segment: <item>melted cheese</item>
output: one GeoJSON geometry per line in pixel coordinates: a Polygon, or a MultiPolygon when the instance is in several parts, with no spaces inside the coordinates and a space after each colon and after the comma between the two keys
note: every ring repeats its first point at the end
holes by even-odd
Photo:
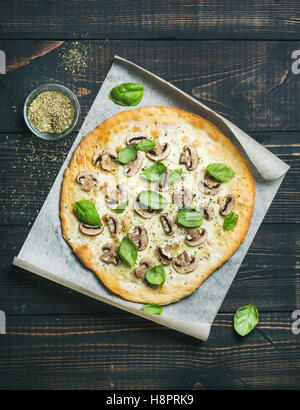
{"type": "MultiPolygon", "coordinates": [[[[126,228],[114,241],[119,242],[125,234],[137,225],[142,225],[147,229],[149,240],[148,245],[144,251],[138,252],[137,267],[141,258],[148,257],[154,260],[156,264],[161,264],[155,255],[155,250],[158,245],[171,244],[176,245],[175,257],[186,249],[189,254],[195,254],[199,261],[199,267],[203,266],[203,271],[209,259],[212,264],[214,259],[218,260],[223,251],[225,243],[223,228],[223,219],[219,212],[218,196],[225,196],[233,192],[238,181],[237,175],[229,182],[222,184],[220,192],[216,195],[205,195],[200,191],[198,185],[203,178],[205,166],[213,162],[223,162],[221,157],[216,157],[215,143],[204,131],[195,129],[189,124],[171,125],[159,128],[160,140],[162,144],[166,141],[171,144],[171,152],[163,162],[170,171],[179,168],[183,169],[182,178],[168,190],[160,193],[167,199],[169,204],[163,211],[171,213],[176,221],[178,209],[172,202],[172,194],[183,185],[191,190],[194,198],[192,203],[197,206],[205,202],[210,204],[214,209],[215,216],[212,221],[204,220],[202,227],[206,229],[208,234],[206,242],[198,247],[190,247],[185,242],[186,228],[177,226],[175,234],[171,236],[165,235],[159,218],[160,212],[156,213],[151,219],[145,219],[135,213],[132,207],[132,203],[141,191],[148,189],[157,191],[156,183],[150,183],[141,176],[141,171],[136,176],[128,177],[124,175],[124,166],[116,162],[116,172],[102,172],[100,186],[94,188],[89,192],[84,192],[79,184],[75,187],[73,201],[75,202],[82,199],[90,200],[95,204],[101,218],[107,213],[114,213],[105,203],[105,186],[115,187],[117,183],[127,187],[129,203],[125,211],[118,215],[126,228]],[[193,145],[197,151],[199,158],[199,164],[196,170],[189,172],[184,164],[178,164],[184,145],[193,145]]],[[[102,255],[102,245],[113,241],[107,226],[105,226],[103,233],[95,237],[90,237],[83,234],[78,231],[71,241],[85,243],[90,247],[94,254],[102,255]]],[[[133,272],[134,268],[121,264],[120,266],[110,265],[100,262],[107,269],[119,273],[130,282],[141,283],[141,280],[136,278],[133,272]]],[[[170,280],[186,281],[188,275],[193,275],[193,271],[187,275],[178,274],[170,265],[165,267],[167,276],[166,283],[170,280]]],[[[129,127],[119,134],[115,147],[125,147],[127,138],[135,130],[129,127]]],[[[153,164],[143,152],[144,160],[141,170],[153,164]]],[[[151,132],[141,125],[140,127],[150,136],[151,132]]]]}

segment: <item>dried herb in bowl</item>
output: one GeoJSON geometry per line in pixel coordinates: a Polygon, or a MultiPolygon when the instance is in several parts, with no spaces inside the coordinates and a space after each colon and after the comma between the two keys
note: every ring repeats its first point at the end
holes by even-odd
{"type": "Polygon", "coordinates": [[[31,123],[39,132],[46,133],[61,133],[67,130],[72,123],[74,116],[74,108],[71,99],[60,91],[45,91],[38,95],[30,104],[28,110],[28,118],[31,123]]]}

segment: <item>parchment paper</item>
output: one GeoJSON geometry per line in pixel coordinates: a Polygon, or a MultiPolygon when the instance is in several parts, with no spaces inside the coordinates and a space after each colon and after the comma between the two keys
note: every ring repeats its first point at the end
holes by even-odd
{"type": "MultiPolygon", "coordinates": [[[[82,127],[22,248],[18,256],[14,258],[13,264],[94,298],[135,314],[203,340],[207,340],[215,316],[272,201],[289,167],[283,162],[230,122],[171,84],[129,61],[115,55],[114,61],[82,127]],[[230,259],[210,276],[192,295],[176,303],[163,307],[163,313],[159,316],[143,312],[140,304],[126,301],[108,291],[93,273],[82,266],[62,237],[59,215],[60,190],[64,172],[76,147],[82,138],[104,120],[125,109],[106,98],[109,92],[115,85],[127,82],[136,82],[144,85],[145,89],[144,97],[138,107],[158,105],[176,107],[196,113],[213,122],[233,141],[248,160],[255,178],[256,192],[255,208],[251,224],[245,241],[230,259]]],[[[126,109],[136,109],[137,107],[126,107],[126,109]]]]}

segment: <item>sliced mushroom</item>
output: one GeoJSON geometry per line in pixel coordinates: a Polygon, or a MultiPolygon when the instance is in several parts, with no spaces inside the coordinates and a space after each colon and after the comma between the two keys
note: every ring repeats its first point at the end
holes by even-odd
{"type": "Polygon", "coordinates": [[[112,237],[115,237],[120,234],[122,226],[121,220],[117,215],[111,214],[107,214],[104,218],[107,224],[109,230],[112,237]]]}
{"type": "Polygon", "coordinates": [[[136,213],[143,217],[143,218],[148,219],[152,218],[156,213],[156,211],[151,210],[147,208],[140,202],[136,200],[133,204],[133,207],[136,213]]]}
{"type": "Polygon", "coordinates": [[[121,262],[121,258],[119,257],[118,250],[118,246],[114,243],[107,243],[102,247],[103,253],[100,257],[101,260],[109,264],[112,263],[116,265],[119,265],[121,262]]]}
{"type": "Polygon", "coordinates": [[[129,177],[131,177],[137,174],[137,173],[140,169],[142,165],[144,157],[140,152],[138,152],[136,157],[124,166],[124,174],[129,177]]]}
{"type": "Polygon", "coordinates": [[[190,246],[197,246],[201,244],[206,240],[207,236],[207,231],[203,228],[188,228],[187,230],[187,234],[185,238],[185,242],[190,246]]]}
{"type": "Polygon", "coordinates": [[[181,273],[185,274],[194,271],[196,268],[198,263],[196,258],[195,255],[189,255],[187,251],[184,251],[184,252],[178,255],[173,261],[172,265],[175,270],[179,273],[181,273]]]}
{"type": "Polygon", "coordinates": [[[127,192],[124,187],[119,184],[117,184],[115,189],[112,188],[108,186],[106,189],[106,195],[107,199],[106,200],[106,204],[109,208],[114,209],[116,209],[123,203],[127,200],[127,192]]]}
{"type": "Polygon", "coordinates": [[[209,220],[209,221],[213,219],[214,217],[214,209],[211,205],[207,204],[204,204],[199,206],[199,208],[203,210],[204,215],[205,219],[209,220]]]}
{"type": "Polygon", "coordinates": [[[160,191],[167,191],[170,187],[168,180],[170,172],[169,169],[162,177],[160,181],[158,181],[157,185],[157,189],[160,191]]]}
{"type": "Polygon", "coordinates": [[[176,227],[175,222],[173,216],[169,213],[165,212],[166,213],[161,213],[160,218],[161,223],[163,227],[164,231],[167,235],[173,235],[176,230],[176,227]]]}
{"type": "Polygon", "coordinates": [[[224,198],[219,198],[218,201],[220,205],[220,213],[222,216],[226,216],[227,215],[232,211],[233,211],[236,201],[235,197],[233,195],[229,195],[224,198]]]}
{"type": "Polygon", "coordinates": [[[114,169],[113,166],[113,161],[117,159],[117,155],[115,151],[112,149],[102,149],[95,153],[95,154],[93,158],[93,164],[96,165],[100,161],[100,165],[103,170],[111,171],[114,169]]]}
{"type": "Polygon", "coordinates": [[[139,132],[134,132],[127,137],[126,141],[127,145],[133,145],[137,144],[142,141],[149,138],[145,133],[139,132]]]}
{"type": "Polygon", "coordinates": [[[145,275],[147,270],[155,266],[155,263],[149,258],[142,258],[140,262],[140,266],[134,270],[134,273],[137,278],[145,279],[145,275]]]}
{"type": "Polygon", "coordinates": [[[147,157],[154,161],[159,161],[164,159],[169,155],[171,148],[170,144],[168,142],[164,142],[163,145],[161,145],[159,139],[157,138],[155,142],[155,146],[154,149],[147,152],[147,157]]]}
{"type": "Polygon", "coordinates": [[[191,191],[187,188],[183,186],[182,186],[179,192],[174,192],[173,195],[173,203],[180,209],[183,207],[190,205],[193,199],[193,196],[191,191]]]}
{"type": "Polygon", "coordinates": [[[171,250],[171,246],[167,244],[163,247],[158,245],[155,251],[156,256],[160,262],[164,265],[167,265],[171,263],[173,258],[172,259],[171,250]]]}
{"type": "Polygon", "coordinates": [[[180,157],[180,164],[186,164],[187,169],[190,171],[195,170],[197,167],[199,163],[199,160],[198,155],[196,149],[192,146],[184,146],[183,151],[183,152],[180,157]]]}
{"type": "Polygon", "coordinates": [[[213,195],[217,194],[220,190],[221,186],[221,184],[219,183],[212,177],[207,174],[205,174],[204,178],[199,184],[199,189],[206,194],[213,195]]]}
{"type": "Polygon", "coordinates": [[[77,176],[77,182],[81,184],[82,186],[82,190],[89,192],[92,188],[94,186],[98,185],[100,182],[100,177],[98,174],[90,172],[84,171],[77,176]]]}
{"type": "Polygon", "coordinates": [[[83,234],[91,236],[95,236],[103,232],[104,227],[103,225],[99,227],[97,226],[92,226],[87,224],[81,223],[80,222],[79,228],[80,230],[83,234]]]}
{"type": "Polygon", "coordinates": [[[128,237],[134,242],[136,246],[138,251],[142,251],[143,250],[147,247],[148,243],[148,234],[146,228],[140,225],[139,225],[135,227],[133,232],[129,233],[128,232],[128,237]]]}

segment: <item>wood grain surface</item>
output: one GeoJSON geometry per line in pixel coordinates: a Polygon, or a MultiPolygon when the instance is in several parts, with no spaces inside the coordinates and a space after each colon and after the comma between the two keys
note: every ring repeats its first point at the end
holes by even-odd
{"type": "Polygon", "coordinates": [[[9,333],[1,350],[0,370],[6,371],[5,384],[8,388],[30,389],[34,383],[35,388],[86,389],[153,389],[196,389],[194,390],[225,388],[243,389],[254,388],[282,388],[291,389],[299,387],[299,345],[297,337],[290,332],[291,319],[289,314],[261,313],[260,324],[243,342],[234,332],[232,326],[232,314],[218,314],[213,326],[209,341],[205,343],[137,317],[119,312],[104,315],[56,315],[14,316],[10,317],[9,333]]]}
{"type": "Polygon", "coordinates": [[[0,119],[3,132],[21,132],[26,129],[22,118],[22,110],[25,96],[42,82],[60,82],[71,88],[80,98],[83,114],[87,113],[103,81],[115,54],[119,55],[133,61],[172,83],[237,124],[245,131],[300,131],[300,118],[298,114],[300,101],[300,75],[296,75],[291,72],[292,52],[300,48],[300,41],[239,41],[234,41],[112,41],[54,41],[0,41],[0,48],[6,52],[8,73],[0,78],[2,96],[8,102],[0,107],[0,119]],[[74,64],[73,54],[78,56],[80,63],[74,64]]]}
{"type": "Polygon", "coordinates": [[[298,1],[210,1],[176,0],[171,2],[126,0],[98,1],[94,0],[26,1],[13,0],[0,2],[0,49],[6,52],[8,72],[0,77],[0,310],[6,311],[7,335],[0,335],[0,389],[192,389],[300,389],[300,336],[292,333],[292,312],[300,308],[299,249],[300,199],[300,76],[292,73],[292,51],[300,49],[300,14],[298,1]],[[42,83],[54,81],[70,87],[79,98],[82,111],[79,127],[87,114],[109,68],[114,54],[125,57],[164,78],[231,120],[291,166],[215,319],[209,340],[205,343],[94,300],[12,265],[12,259],[19,251],[77,134],[56,142],[41,141],[29,133],[22,118],[23,104],[29,92],[42,83]],[[234,331],[232,322],[236,308],[253,302],[260,312],[260,322],[253,332],[243,338],[234,331]]]}
{"type": "Polygon", "coordinates": [[[43,1],[28,0],[24,1],[12,0],[0,2],[0,37],[7,39],[108,39],[181,39],[238,39],[242,38],[253,39],[300,39],[299,30],[299,23],[300,13],[297,1],[281,0],[227,0],[223,1],[215,0],[206,1],[190,0],[175,0],[162,2],[158,0],[113,0],[109,1],[101,0],[77,0],[43,1]]]}

